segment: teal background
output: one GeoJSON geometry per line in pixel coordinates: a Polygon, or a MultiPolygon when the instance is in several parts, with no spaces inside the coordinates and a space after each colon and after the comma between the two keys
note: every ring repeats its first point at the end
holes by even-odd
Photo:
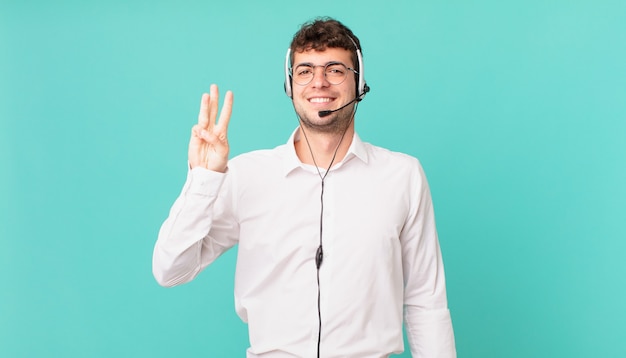
{"type": "Polygon", "coordinates": [[[248,331],[233,311],[234,250],[228,253],[191,283],[172,289],[160,288],[151,276],[151,252],[159,228],[185,179],[187,138],[196,118],[201,94],[214,82],[236,94],[230,133],[233,154],[282,144],[298,123],[283,90],[283,59],[288,43],[300,24],[318,15],[331,15],[346,23],[362,40],[367,80],[372,89],[358,109],[357,129],[364,140],[419,157],[428,175],[434,199],[459,357],[625,357],[626,245],[626,4],[623,0],[471,1],[252,2],[242,0],[162,2],[140,1],[0,1],[0,290],[0,357],[244,357],[248,331]]]}

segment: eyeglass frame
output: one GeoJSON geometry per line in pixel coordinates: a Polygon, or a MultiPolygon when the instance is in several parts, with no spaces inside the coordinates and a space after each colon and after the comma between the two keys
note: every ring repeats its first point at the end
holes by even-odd
{"type": "Polygon", "coordinates": [[[356,75],[359,75],[359,72],[353,68],[349,67],[342,62],[338,61],[330,61],[323,65],[315,65],[311,63],[301,63],[295,66],[296,70],[299,66],[307,66],[313,70],[311,77],[306,83],[301,83],[297,82],[293,73],[295,67],[289,67],[289,74],[293,81],[295,83],[301,86],[305,86],[311,83],[315,77],[315,68],[319,67],[323,67],[323,73],[324,79],[332,85],[340,85],[345,81],[348,76],[347,71],[344,77],[341,81],[337,83],[333,83],[327,78],[327,74],[326,70],[328,66],[335,65],[339,65],[343,66],[347,70],[352,72],[356,75]]]}

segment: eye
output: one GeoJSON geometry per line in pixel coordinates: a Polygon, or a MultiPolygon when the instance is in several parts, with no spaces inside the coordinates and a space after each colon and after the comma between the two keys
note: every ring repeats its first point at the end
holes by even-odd
{"type": "Polygon", "coordinates": [[[332,64],[327,67],[326,72],[329,75],[333,76],[337,76],[339,77],[345,75],[346,71],[346,67],[340,64],[332,64]]]}
{"type": "Polygon", "coordinates": [[[310,76],[313,72],[311,67],[309,66],[298,66],[295,70],[295,75],[299,77],[305,77],[310,76]]]}

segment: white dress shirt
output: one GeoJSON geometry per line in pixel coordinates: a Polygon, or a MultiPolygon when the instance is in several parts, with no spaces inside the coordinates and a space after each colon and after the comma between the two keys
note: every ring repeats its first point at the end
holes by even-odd
{"type": "MultiPolygon", "coordinates": [[[[424,173],[417,159],[365,143],[355,133],[347,155],[331,169],[325,179],[323,202],[323,237],[324,259],[320,269],[321,357],[379,358],[403,351],[402,322],[404,318],[413,357],[456,357],[454,337],[447,303],[443,263],[437,236],[430,192],[424,173]]],[[[237,314],[248,324],[250,343],[246,357],[316,357],[318,335],[318,290],[315,254],[320,241],[321,179],[315,167],[301,163],[295,152],[294,141],[299,139],[296,130],[287,143],[271,150],[254,151],[231,159],[226,175],[197,167],[190,171],[186,182],[161,229],[154,249],[153,274],[162,286],[172,286],[188,282],[229,248],[239,244],[235,280],[235,303],[237,314]]]]}

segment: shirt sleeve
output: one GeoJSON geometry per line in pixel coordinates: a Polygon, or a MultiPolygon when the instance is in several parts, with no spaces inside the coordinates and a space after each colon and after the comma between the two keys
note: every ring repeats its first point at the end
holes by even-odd
{"type": "Polygon", "coordinates": [[[228,174],[214,172],[203,168],[194,168],[188,172],[187,179],[181,193],[174,203],[167,218],[162,225],[153,252],[153,274],[156,280],[160,285],[169,287],[189,282],[201,271],[223,253],[237,243],[238,233],[238,226],[232,212],[231,197],[229,187],[228,174]]]}
{"type": "Polygon", "coordinates": [[[418,162],[412,178],[412,188],[415,198],[411,200],[411,210],[401,234],[405,291],[404,296],[405,320],[406,330],[412,356],[416,358],[456,358],[456,351],[453,330],[450,313],[448,309],[443,262],[435,225],[434,213],[430,191],[424,172],[418,162]]]}

